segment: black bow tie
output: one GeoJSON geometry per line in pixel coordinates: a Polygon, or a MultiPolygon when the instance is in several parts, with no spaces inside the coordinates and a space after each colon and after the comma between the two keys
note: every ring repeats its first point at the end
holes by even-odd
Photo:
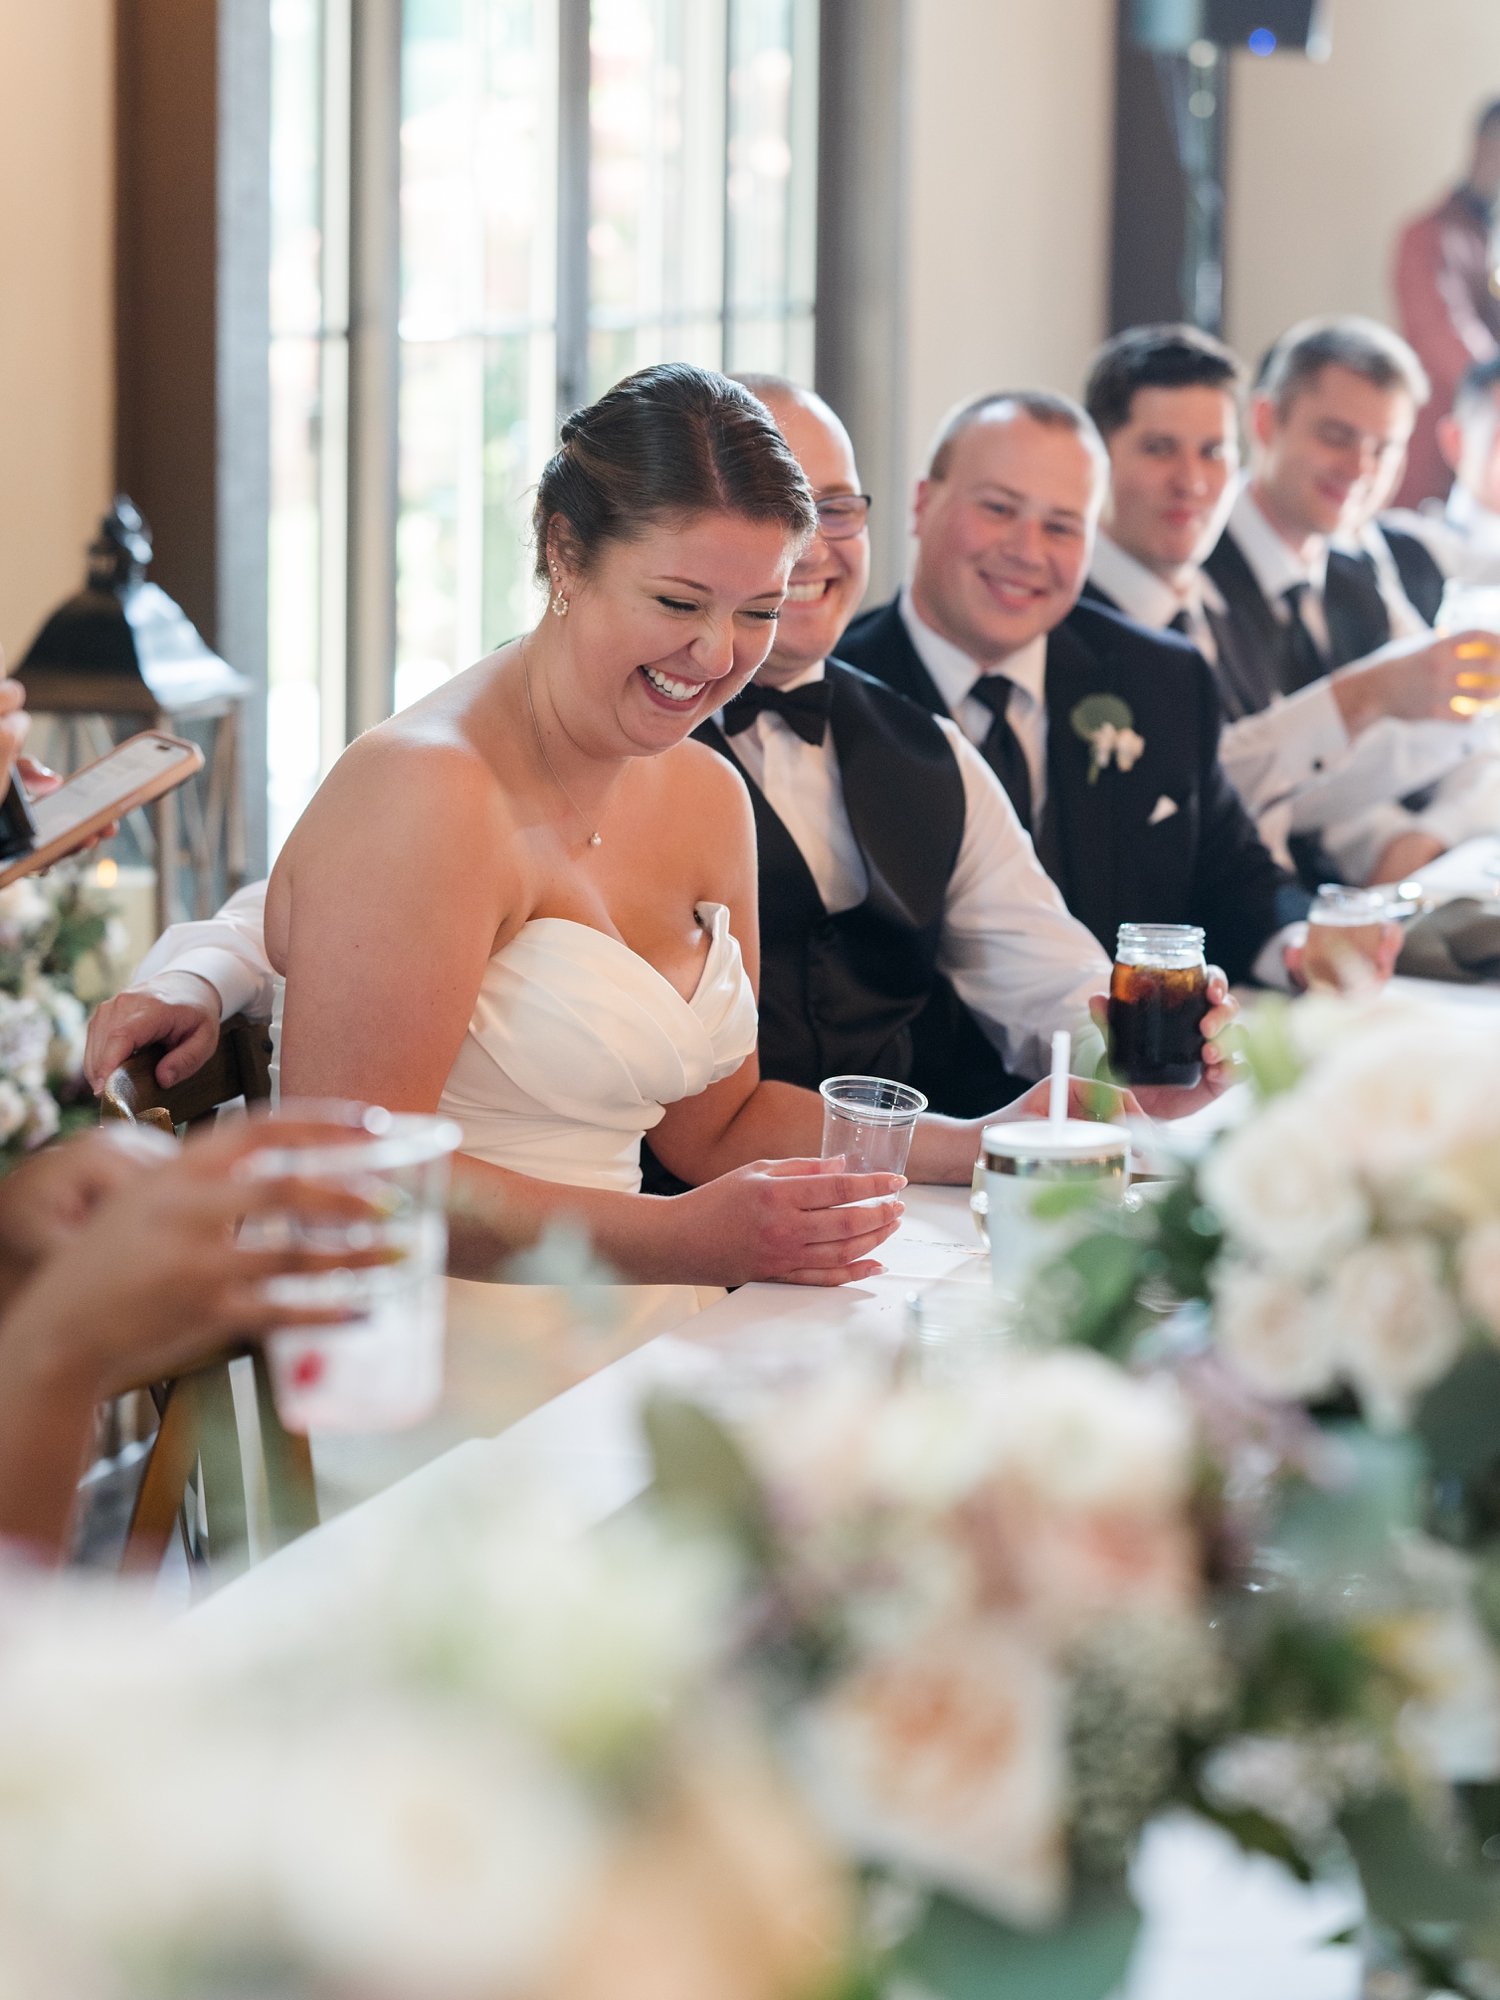
{"type": "Polygon", "coordinates": [[[731,737],[748,728],[763,710],[780,716],[806,743],[817,745],[823,742],[831,707],[833,685],[826,679],[789,690],[782,690],[752,682],[724,707],[723,714],[724,733],[731,737]]]}

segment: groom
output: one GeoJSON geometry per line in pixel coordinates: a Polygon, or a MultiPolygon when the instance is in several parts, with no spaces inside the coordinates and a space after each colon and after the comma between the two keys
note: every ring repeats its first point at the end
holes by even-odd
{"type": "Polygon", "coordinates": [[[1218,761],[1219,704],[1212,672],[1198,650],[1174,633],[1157,633],[1097,604],[1079,604],[1110,469],[1105,449],[1088,415],[1068,398],[1043,392],[1003,392],[977,398],[948,417],[916,495],[917,558],[911,581],[892,602],[857,619],[840,642],[840,656],[941,717],[953,717],[996,772],[1072,913],[1112,952],[1121,922],[1192,924],[1204,929],[1208,954],[1235,980],[1285,984],[1286,928],[1305,915],[1309,898],[1265,849],[1218,761]]]}

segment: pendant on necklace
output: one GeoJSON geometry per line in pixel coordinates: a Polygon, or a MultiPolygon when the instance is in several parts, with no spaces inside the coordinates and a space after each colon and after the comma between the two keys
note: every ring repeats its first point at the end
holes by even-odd
{"type": "Polygon", "coordinates": [[[589,845],[596,847],[602,845],[601,835],[597,831],[590,834],[589,845]]]}

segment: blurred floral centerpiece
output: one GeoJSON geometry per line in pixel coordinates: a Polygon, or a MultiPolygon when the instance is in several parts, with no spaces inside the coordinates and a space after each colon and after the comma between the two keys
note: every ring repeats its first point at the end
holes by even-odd
{"type": "MultiPolygon", "coordinates": [[[[1382,1738],[1369,1712],[1342,1715],[1313,1789],[1335,1802],[1326,1818],[1359,1850],[1348,1816],[1363,1787],[1384,1813],[1377,1853],[1359,1857],[1369,1905],[1414,1992],[1500,1993],[1500,1884],[1487,1857],[1500,1853],[1500,1026],[1488,1013],[1385,997],[1263,1003],[1244,1025],[1242,1049],[1253,1085],[1245,1115],[1132,1205],[1073,1214],[1071,1241],[1033,1283],[1020,1324],[1027,1341],[1089,1345],[1147,1376],[1174,1379],[1197,1407],[1221,1496],[1222,1559],[1272,1598],[1290,1591],[1366,1666],[1395,1674],[1382,1780],[1348,1778],[1382,1738]]],[[[1286,1794],[1291,1764],[1261,1747],[1219,1760],[1259,1802],[1286,1794]]],[[[1307,1859],[1294,1811],[1281,1821],[1307,1859]]]]}
{"type": "Polygon", "coordinates": [[[44,879],[24,878],[0,891],[0,1174],[61,1130],[94,1120],[95,1111],[82,1068],[88,1010],[118,986],[118,963],[127,941],[107,893],[93,883],[93,870],[61,868],[44,879]]]}

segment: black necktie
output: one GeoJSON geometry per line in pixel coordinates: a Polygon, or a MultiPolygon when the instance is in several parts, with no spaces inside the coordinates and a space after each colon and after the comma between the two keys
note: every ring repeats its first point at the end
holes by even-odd
{"type": "Polygon", "coordinates": [[[821,744],[825,734],[832,701],[832,684],[824,679],[789,690],[782,690],[752,682],[723,708],[723,728],[726,735],[732,737],[748,728],[763,710],[778,715],[809,745],[821,744]]]}
{"type": "Polygon", "coordinates": [[[1184,608],[1178,611],[1169,622],[1168,629],[1185,637],[1192,638],[1192,626],[1188,611],[1184,608]]]}
{"type": "Polygon", "coordinates": [[[1305,582],[1297,582],[1282,593],[1282,601],[1289,614],[1284,633],[1284,646],[1282,666],[1283,693],[1293,693],[1322,677],[1328,670],[1317,644],[1302,617],[1301,606],[1310,586],[1305,582]]]}
{"type": "Polygon", "coordinates": [[[1000,780],[1024,829],[1032,833],[1032,799],[1030,773],[1023,747],[1007,716],[1007,707],[1013,683],[1000,674],[982,675],[970,691],[972,697],[991,711],[994,718],[980,751],[1000,780]]]}

